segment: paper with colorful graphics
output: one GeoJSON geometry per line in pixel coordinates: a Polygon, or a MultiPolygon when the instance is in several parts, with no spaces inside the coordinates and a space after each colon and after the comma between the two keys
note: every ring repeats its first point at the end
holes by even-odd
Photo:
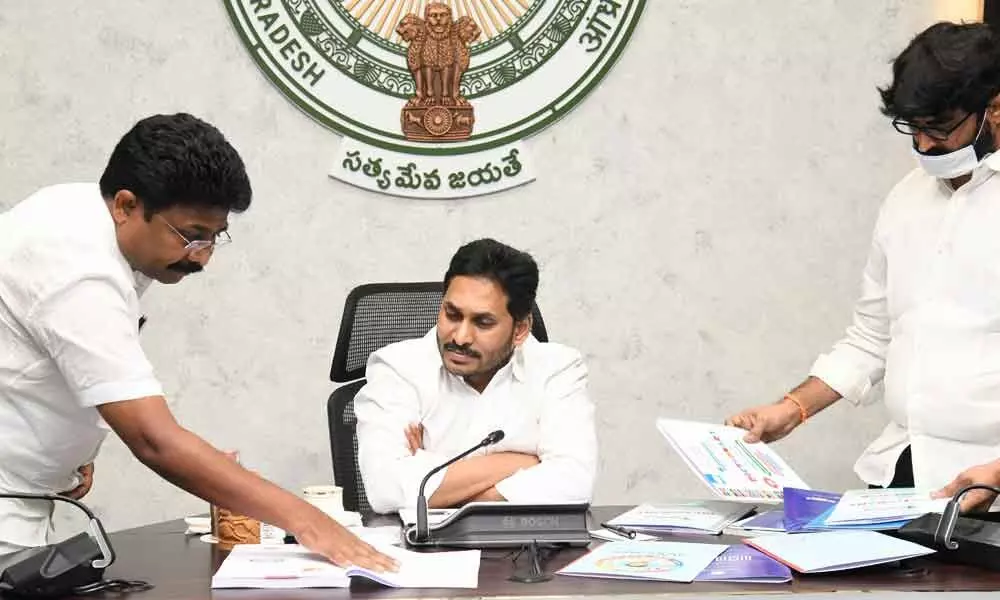
{"type": "Polygon", "coordinates": [[[720,544],[707,544],[659,541],[643,542],[606,542],[556,573],[562,575],[584,577],[690,582],[707,568],[728,546],[720,544]]]}
{"type": "Polygon", "coordinates": [[[780,503],[783,498],[783,487],[792,487],[806,489],[810,488],[775,451],[763,443],[748,443],[742,440],[747,432],[738,428],[705,423],[668,419],[658,419],[657,428],[690,468],[717,496],[734,501],[780,503]]]}

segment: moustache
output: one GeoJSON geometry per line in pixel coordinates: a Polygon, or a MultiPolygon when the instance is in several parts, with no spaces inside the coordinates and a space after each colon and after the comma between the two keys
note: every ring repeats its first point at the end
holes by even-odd
{"type": "Polygon", "coordinates": [[[198,273],[204,269],[203,265],[192,261],[180,261],[167,266],[167,269],[177,272],[188,274],[198,273]]]}
{"type": "Polygon", "coordinates": [[[444,344],[443,349],[448,352],[452,352],[464,355],[469,357],[476,358],[480,357],[479,353],[473,350],[467,345],[461,346],[452,341],[444,344]]]}

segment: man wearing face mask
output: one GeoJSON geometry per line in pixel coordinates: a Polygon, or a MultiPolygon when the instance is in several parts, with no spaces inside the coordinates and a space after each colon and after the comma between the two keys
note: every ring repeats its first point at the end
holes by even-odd
{"type": "Polygon", "coordinates": [[[506,434],[501,442],[459,461],[431,478],[425,490],[429,507],[451,507],[474,501],[508,501],[520,503],[590,502],[597,463],[597,447],[592,405],[587,392],[587,371],[579,351],[554,343],[541,343],[530,335],[539,271],[532,256],[488,238],[469,243],[457,251],[444,278],[445,291],[436,327],[423,338],[392,344],[370,355],[366,373],[367,382],[355,398],[360,468],[370,505],[379,513],[393,512],[416,505],[420,481],[430,470],[479,442],[489,433],[500,428],[506,434]]]}
{"type": "Polygon", "coordinates": [[[893,83],[881,91],[884,112],[911,146],[919,166],[893,188],[880,211],[853,320],[842,340],[815,362],[807,379],[777,402],[749,409],[729,418],[728,423],[748,430],[747,440],[776,441],[842,397],[856,404],[879,382],[883,380],[890,423],[855,463],[855,472],[871,486],[938,488],[971,466],[1000,457],[1000,175],[1000,154],[995,154],[1000,125],[1000,39],[988,25],[939,23],[918,34],[893,63],[893,83]]]}
{"type": "MultiPolygon", "coordinates": [[[[364,564],[378,569],[393,568],[392,560],[371,548],[317,508],[247,470],[175,421],[138,339],[139,297],[152,280],[171,285],[206,266],[217,248],[230,241],[228,215],[245,211],[251,203],[251,187],[241,157],[216,128],[188,114],[156,115],[139,121],[117,144],[98,183],[75,183],[44,187],[0,216],[0,492],[84,496],[92,485],[94,459],[108,431],[114,431],[140,461],[172,483],[212,503],[288,530],[304,545],[340,564],[364,564]]],[[[53,506],[52,501],[0,499],[0,556],[48,542],[53,506]]]]}

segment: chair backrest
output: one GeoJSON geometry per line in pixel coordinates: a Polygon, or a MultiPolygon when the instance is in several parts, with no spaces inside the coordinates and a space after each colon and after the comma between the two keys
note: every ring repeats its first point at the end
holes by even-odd
{"type": "MultiPolygon", "coordinates": [[[[330,370],[330,379],[337,383],[351,383],[335,389],[328,400],[327,407],[332,459],[336,484],[344,489],[344,509],[364,512],[370,511],[357,460],[356,418],[353,405],[354,396],[364,384],[365,371],[369,355],[380,348],[396,342],[424,336],[436,324],[443,293],[443,282],[380,283],[361,285],[351,291],[347,298],[330,370]]],[[[548,342],[548,335],[539,310],[536,305],[532,312],[533,320],[532,335],[540,341],[548,342]]]]}
{"type": "Polygon", "coordinates": [[[335,484],[343,489],[343,501],[345,510],[367,513],[372,511],[366,495],[357,459],[358,451],[358,443],[356,433],[357,420],[354,411],[354,397],[367,380],[362,379],[338,388],[332,393],[327,402],[327,413],[330,435],[331,454],[333,461],[335,484]]]}

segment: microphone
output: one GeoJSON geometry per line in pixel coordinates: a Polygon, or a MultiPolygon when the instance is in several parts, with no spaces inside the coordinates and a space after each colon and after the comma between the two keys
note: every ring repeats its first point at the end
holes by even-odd
{"type": "Polygon", "coordinates": [[[104,569],[115,561],[115,553],[100,520],[81,502],[67,497],[51,494],[11,493],[0,493],[0,498],[56,501],[69,503],[86,513],[90,521],[90,533],[80,533],[66,540],[53,544],[21,550],[5,558],[4,564],[0,568],[0,595],[24,597],[63,597],[69,595],[77,596],[109,589],[132,591],[151,588],[148,584],[118,580],[103,580],[104,569]]]}
{"type": "Polygon", "coordinates": [[[943,511],[934,534],[934,542],[950,550],[958,549],[958,545],[952,538],[959,515],[960,509],[959,501],[952,497],[948,502],[943,511]]]}
{"type": "Polygon", "coordinates": [[[959,546],[958,542],[952,539],[959,517],[961,500],[968,492],[979,489],[989,491],[1000,495],[1000,488],[983,484],[972,484],[961,489],[949,500],[943,511],[934,534],[934,542],[950,550],[956,550],[959,546]]]}
{"type": "Polygon", "coordinates": [[[64,496],[53,494],[19,493],[0,493],[0,499],[21,499],[54,501],[72,504],[85,513],[89,519],[90,534],[99,548],[101,557],[92,561],[90,566],[95,569],[103,569],[109,566],[115,561],[116,557],[109,538],[101,522],[87,506],[80,501],[64,496]]]}
{"type": "Polygon", "coordinates": [[[426,541],[429,537],[428,514],[427,500],[425,496],[425,487],[429,479],[438,472],[461,459],[480,449],[497,443],[504,439],[505,434],[503,430],[495,430],[487,435],[484,439],[471,448],[452,458],[428,472],[421,481],[418,495],[416,515],[417,520],[415,536],[415,541],[426,541]]]}

